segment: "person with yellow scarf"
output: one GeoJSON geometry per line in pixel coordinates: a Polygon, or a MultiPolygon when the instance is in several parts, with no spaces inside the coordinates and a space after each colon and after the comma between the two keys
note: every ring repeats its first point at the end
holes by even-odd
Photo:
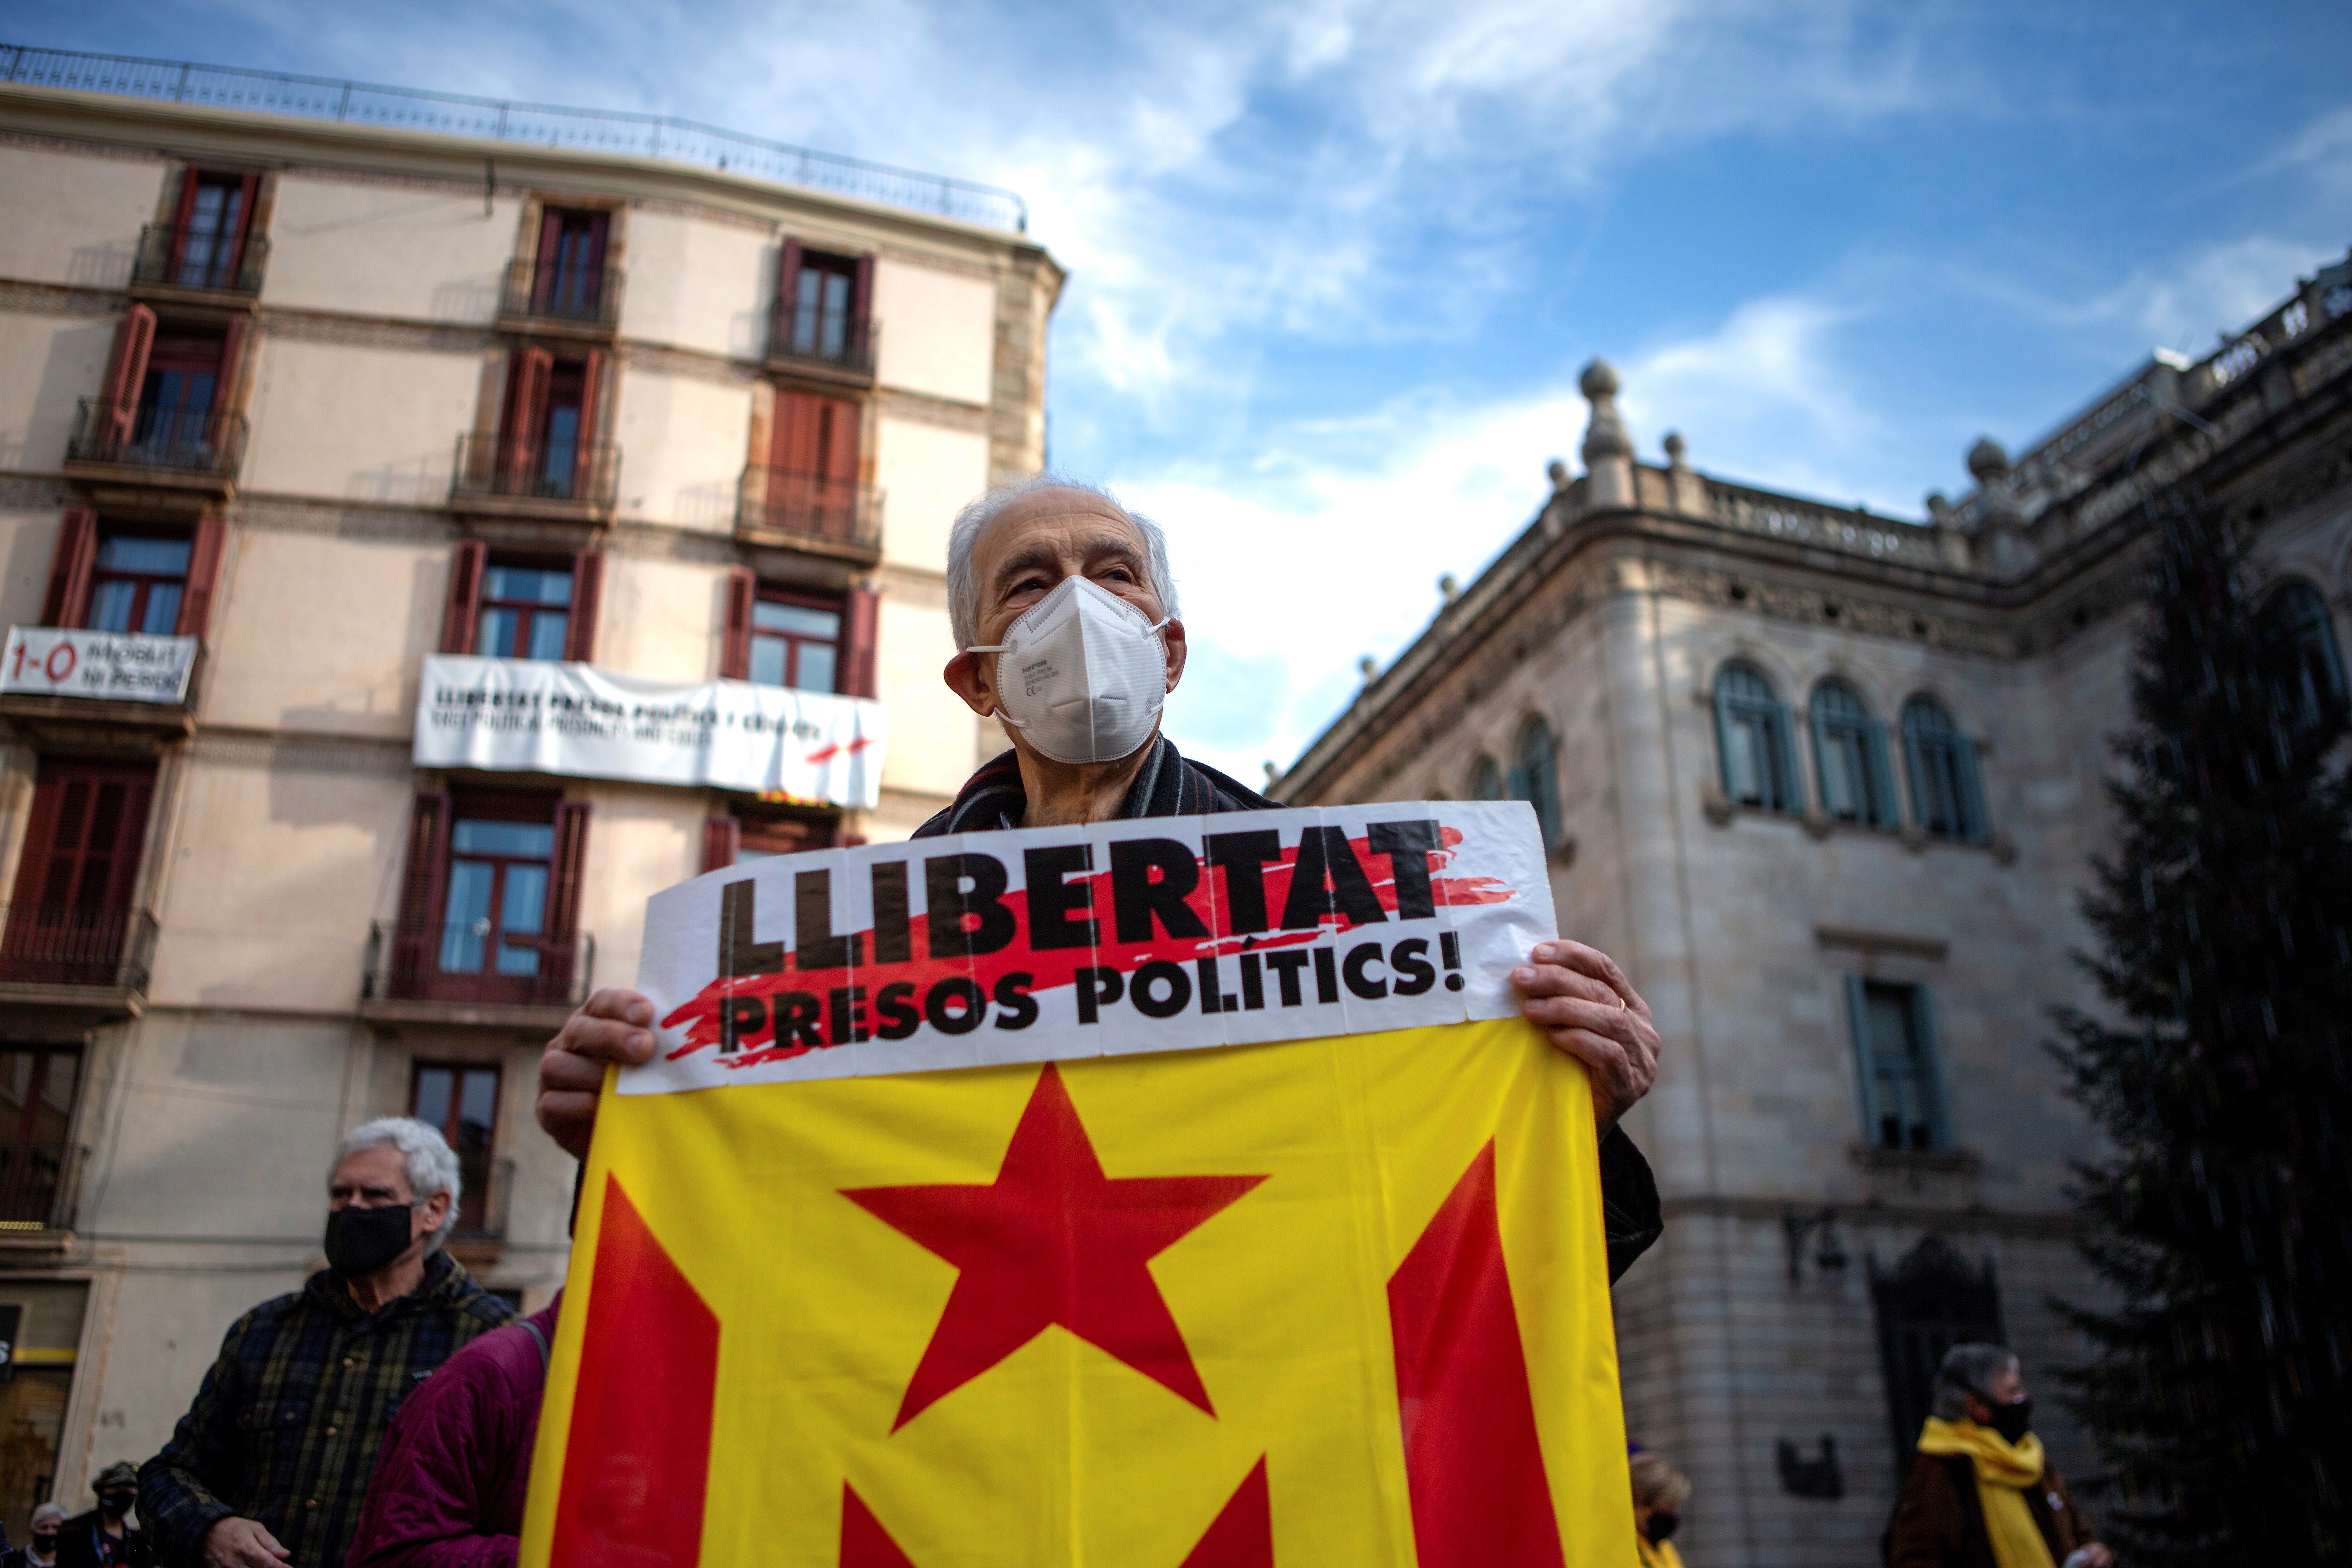
{"type": "Polygon", "coordinates": [[[2031,1426],[2031,1406],[2017,1357],[2004,1347],[1966,1342],[1949,1350],[1936,1378],[1934,1413],[1927,1418],[1885,1544],[1890,1568],[2113,1568],[2114,1556],[2095,1536],[2031,1426]]]}
{"type": "Polygon", "coordinates": [[[1687,1478],[1654,1452],[1634,1453],[1629,1463],[1636,1524],[1636,1547],[1639,1568],[1683,1568],[1680,1557],[1669,1539],[1680,1522],[1680,1512],[1693,1489],[1687,1478]]]}

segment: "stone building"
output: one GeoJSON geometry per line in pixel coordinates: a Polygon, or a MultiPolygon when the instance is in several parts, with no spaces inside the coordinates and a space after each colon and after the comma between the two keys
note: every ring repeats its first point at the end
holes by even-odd
{"type": "Polygon", "coordinates": [[[632,979],[646,896],[737,856],[904,835],[953,795],[987,740],[938,677],[951,651],[943,579],[946,529],[970,497],[1043,462],[1045,332],[1063,274],[1024,235],[1016,196],[672,123],[31,50],[0,49],[0,1335],[15,1351],[0,1395],[0,1521],[21,1540],[34,1503],[54,1494],[76,1509],[96,1468],[157,1449],[236,1315],[317,1266],[326,1165],[339,1134],[367,1116],[414,1110],[448,1131],[468,1184],[454,1249],[494,1288],[535,1307],[562,1279],[573,1167],[532,1125],[535,1053],[588,985],[632,979]],[[517,694],[622,690],[691,727],[703,710],[852,738],[768,781],[667,783],[626,737],[574,768],[561,746],[521,759],[494,733],[459,766],[417,763],[426,663],[448,705],[494,715],[517,694]]]}
{"type": "MultiPolygon", "coordinates": [[[[1954,503],[1931,494],[1925,525],[1741,484],[1694,470],[1673,434],[1662,466],[1637,461],[1606,363],[1589,366],[1582,476],[1554,464],[1554,493],[1531,523],[1355,700],[1275,786],[1289,804],[1506,795],[1532,800],[1550,838],[1561,928],[1616,955],[1653,1006],[1669,1051],[1654,1092],[1628,1120],[1660,1177],[1669,1227],[1615,1292],[1630,1430],[1694,1476],[1684,1550],[1694,1563],[1871,1564],[1940,1351],[1956,1337],[2005,1337],[2042,1372],[2079,1353],[2047,1299],[2093,1289],[2070,1242],[2066,1161],[2092,1147],[2043,1051],[2048,1005],[2095,1000],[2067,955],[2090,944],[2074,900],[2108,832],[2105,738],[2124,721],[2147,496],[2181,480],[2256,524],[2258,574],[2291,713],[2343,702],[2352,569],[2352,262],[2335,264],[2199,363],[2159,353],[2012,461],[1988,439],[1967,456],[1974,485],[1954,503]]],[[[2068,1473],[2095,1479],[2096,1460],[2043,1387],[2036,1419],[2068,1473]]]]}

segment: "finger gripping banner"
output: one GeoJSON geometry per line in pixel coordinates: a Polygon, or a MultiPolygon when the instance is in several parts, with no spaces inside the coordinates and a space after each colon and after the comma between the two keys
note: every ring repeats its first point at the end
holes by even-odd
{"type": "Polygon", "coordinates": [[[710,875],[652,900],[641,985],[661,1008],[663,1050],[602,1097],[530,1493],[523,1566],[858,1565],[1543,1565],[1631,1562],[1632,1529],[1589,1091],[1583,1069],[1519,1016],[1507,970],[1553,929],[1541,849],[1526,806],[1434,804],[1043,828],[779,858],[710,875]]]}

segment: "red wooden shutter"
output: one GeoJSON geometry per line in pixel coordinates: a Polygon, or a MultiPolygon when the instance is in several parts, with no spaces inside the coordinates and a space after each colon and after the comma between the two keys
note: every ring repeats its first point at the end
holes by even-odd
{"type": "Polygon", "coordinates": [[[439,652],[464,656],[474,651],[483,575],[486,564],[487,545],[479,541],[460,541],[453,552],[439,652]]]}
{"type": "Polygon", "coordinates": [[[730,815],[710,816],[706,819],[701,869],[704,873],[730,867],[736,863],[740,843],[740,822],[730,815]]]}
{"type": "Polygon", "coordinates": [[[568,974],[575,940],[591,806],[585,802],[565,800],[559,803],[555,812],[555,848],[549,902],[548,936],[557,948],[549,955],[568,974]]]}
{"type": "Polygon", "coordinates": [[[552,355],[543,348],[527,347],[515,353],[510,367],[504,434],[499,454],[500,489],[507,493],[530,494],[530,482],[546,426],[548,400],[553,364],[552,355]]]}
{"type": "Polygon", "coordinates": [[[239,206],[230,240],[227,281],[234,287],[242,275],[243,254],[247,239],[252,229],[259,177],[257,174],[249,174],[244,177],[241,188],[239,206]]]}
{"type": "Polygon", "coordinates": [[[841,694],[869,699],[877,696],[878,591],[871,585],[862,584],[851,590],[845,605],[839,688],[841,694]]]}
{"type": "Polygon", "coordinates": [[[592,486],[598,470],[597,432],[603,384],[607,367],[607,357],[603,352],[592,350],[584,356],[575,459],[574,499],[594,500],[592,486]]]}
{"type": "Polygon", "coordinates": [[[167,242],[167,270],[163,280],[174,284],[178,282],[195,199],[201,181],[201,171],[191,166],[183,172],[181,189],[167,242]]]}
{"type": "Polygon", "coordinates": [[[534,313],[544,313],[551,300],[556,277],[562,218],[560,211],[551,208],[543,211],[539,241],[533,267],[532,300],[534,313]]]}
{"type": "Polygon", "coordinates": [[[730,572],[727,579],[725,620],[719,674],[724,679],[745,680],[749,676],[753,607],[756,596],[756,579],[751,571],[739,568],[730,572]]]}
{"type": "Polygon", "coordinates": [[[118,447],[131,439],[158,323],[153,310],[136,303],[128,309],[117,333],[102,395],[108,440],[118,447]]]}
{"type": "Polygon", "coordinates": [[[72,506],[65,510],[53,556],[52,566],[40,624],[48,627],[78,626],[87,614],[97,543],[98,520],[93,510],[72,506]]]}
{"type": "Polygon", "coordinates": [[[803,476],[816,471],[818,454],[818,416],[824,399],[803,392],[779,388],[772,424],[771,464],[774,470],[803,476]]]}
{"type": "Polygon", "coordinates": [[[832,399],[825,433],[826,444],[821,470],[828,479],[845,486],[854,482],[857,473],[860,445],[858,405],[848,400],[832,399]]]}
{"type": "Polygon", "coordinates": [[[190,562],[175,630],[179,636],[205,637],[225,546],[226,524],[225,517],[209,513],[200,517],[194,527],[190,562]]]}
{"type": "Polygon", "coordinates": [[[403,875],[399,924],[404,931],[423,933],[438,922],[442,879],[446,871],[447,837],[453,811],[449,794],[421,792],[415,797],[407,852],[403,875]]]}
{"type": "Polygon", "coordinates": [[[213,398],[213,408],[223,415],[232,406],[231,395],[241,367],[241,348],[247,327],[246,319],[240,316],[231,319],[225,327],[219,363],[216,373],[213,398]]]}
{"type": "Polygon", "coordinates": [[[802,258],[802,247],[796,239],[786,238],[782,246],[776,300],[772,335],[773,347],[778,351],[788,350],[792,344],[802,258]]]}
{"type": "Polygon", "coordinates": [[[153,768],[44,760],[39,764],[14,896],[17,905],[52,910],[116,910],[129,909],[136,886],[153,784],[153,768]]]}
{"type": "Polygon", "coordinates": [[[869,346],[871,341],[869,324],[874,271],[874,258],[867,256],[857,258],[854,271],[850,304],[849,341],[852,363],[871,363],[869,346]]]}
{"type": "Polygon", "coordinates": [[[572,593],[566,631],[565,657],[569,661],[593,663],[601,603],[601,590],[605,552],[592,548],[576,552],[572,565],[572,593]]]}
{"type": "Polygon", "coordinates": [[[591,217],[588,224],[589,243],[587,265],[593,276],[590,284],[591,290],[597,291],[600,300],[604,268],[608,247],[610,214],[599,213],[591,217]]]}

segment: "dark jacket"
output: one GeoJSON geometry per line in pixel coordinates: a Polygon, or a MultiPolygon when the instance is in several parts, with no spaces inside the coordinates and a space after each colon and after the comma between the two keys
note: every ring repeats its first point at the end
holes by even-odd
{"type": "Polygon", "coordinates": [[[546,1352],[557,1327],[561,1292],[552,1303],[527,1320],[483,1335],[457,1352],[406,1401],[384,1444],[347,1561],[347,1568],[514,1568],[546,1373],[546,1352]]]}
{"type": "MultiPolygon", "coordinates": [[[[1971,1460],[1966,1456],[1915,1455],[1889,1530],[1886,1560],[1891,1568],[1996,1568],[1971,1460]]],[[[2046,1460],[2041,1478],[2022,1494],[2028,1510],[2051,1552],[2053,1565],[2063,1565],[2069,1553],[2097,1540],[2053,1463],[2046,1460]]]]}
{"type": "Polygon", "coordinates": [[[262,1303],[232,1326],[193,1404],[164,1447],[140,1472],[139,1513],[156,1531],[159,1558],[168,1563],[196,1563],[205,1535],[219,1519],[235,1516],[256,1519],[289,1550],[292,1568],[341,1568],[382,1440],[405,1397],[460,1346],[512,1318],[511,1310],[444,1252],[430,1254],[420,1289],[367,1315],[331,1269],[313,1274],[302,1290],[262,1303]]]}
{"type": "Polygon", "coordinates": [[[138,1568],[149,1568],[154,1560],[148,1532],[131,1526],[126,1519],[122,1539],[111,1542],[105,1535],[101,1513],[95,1509],[68,1519],[60,1525],[56,1557],[56,1568],[100,1568],[109,1563],[138,1568]]]}
{"type": "MultiPolygon", "coordinates": [[[[1130,787],[1117,816],[1119,819],[1282,809],[1278,805],[1215,770],[1181,757],[1172,743],[1160,736],[1130,787]]],[[[1663,1234],[1662,1210],[1653,1172],[1631,1139],[1618,1127],[1601,1142],[1599,1152],[1604,1228],[1612,1283],[1663,1234]]],[[[1006,751],[984,765],[967,781],[952,804],[915,830],[914,838],[1020,827],[1026,812],[1016,752],[1006,751]]]]}

